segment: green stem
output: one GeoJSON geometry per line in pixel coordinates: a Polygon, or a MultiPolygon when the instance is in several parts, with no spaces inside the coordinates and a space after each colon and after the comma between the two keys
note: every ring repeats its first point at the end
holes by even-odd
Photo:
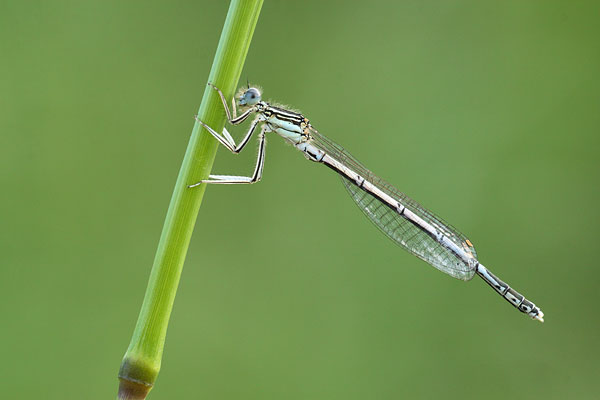
{"type": "MultiPolygon", "coordinates": [[[[191,189],[186,187],[208,177],[215,157],[217,142],[195,122],[191,136],[177,180],[166,217],[140,314],[128,349],[123,359],[119,373],[119,399],[144,399],[152,387],[159,372],[168,323],[186,254],[206,185],[191,189]]],[[[209,77],[209,81],[219,87],[228,98],[232,97],[238,82],[262,4],[263,0],[232,0],[223,29],[209,77]]],[[[225,122],[225,116],[217,93],[207,86],[198,113],[200,119],[221,132],[225,122]]]]}

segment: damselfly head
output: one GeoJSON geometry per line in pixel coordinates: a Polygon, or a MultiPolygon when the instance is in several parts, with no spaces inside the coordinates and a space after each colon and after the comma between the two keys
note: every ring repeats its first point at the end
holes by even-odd
{"type": "Polygon", "coordinates": [[[252,87],[243,90],[238,98],[238,102],[240,106],[245,107],[250,107],[255,105],[261,101],[261,94],[258,88],[252,87]]]}

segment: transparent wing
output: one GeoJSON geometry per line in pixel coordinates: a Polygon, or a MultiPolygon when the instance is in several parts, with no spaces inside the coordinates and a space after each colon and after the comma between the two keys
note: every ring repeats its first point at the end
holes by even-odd
{"type": "MultiPolygon", "coordinates": [[[[446,273],[457,279],[469,280],[474,276],[476,263],[467,263],[456,256],[453,252],[399,214],[377,198],[360,188],[353,182],[342,176],[344,185],[358,206],[373,223],[392,240],[410,252],[441,271],[446,273]]],[[[418,216],[433,226],[456,245],[472,255],[475,261],[477,257],[475,250],[470,241],[454,228],[388,183],[372,173],[340,146],[313,129],[311,143],[358,173],[368,181],[395,199],[418,216]]]]}

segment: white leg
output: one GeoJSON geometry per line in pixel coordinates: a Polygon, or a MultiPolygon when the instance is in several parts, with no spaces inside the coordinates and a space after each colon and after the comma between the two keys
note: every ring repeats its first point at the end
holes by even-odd
{"type": "Polygon", "coordinates": [[[264,124],[259,135],[259,147],[256,166],[252,177],[224,175],[210,175],[209,179],[203,180],[195,184],[187,186],[191,188],[201,185],[202,183],[219,184],[252,184],[261,180],[263,171],[265,156],[265,148],[266,144],[265,135],[268,129],[264,124]]]}
{"type": "Polygon", "coordinates": [[[235,147],[235,142],[231,135],[229,133],[226,128],[224,128],[222,133],[224,137],[228,140],[229,143],[232,144],[232,147],[235,147]]]}
{"type": "Polygon", "coordinates": [[[256,127],[262,120],[259,115],[253,121],[250,126],[248,131],[245,136],[242,140],[239,145],[236,145],[234,140],[226,129],[223,130],[223,135],[221,135],[203,122],[196,116],[195,118],[197,122],[203,126],[208,132],[224,146],[232,152],[236,154],[240,152],[246,145],[249,141],[256,127]]]}
{"type": "Polygon", "coordinates": [[[235,115],[237,114],[235,98],[232,99],[232,106],[233,114],[230,110],[224,95],[220,89],[211,83],[208,83],[208,85],[218,92],[220,98],[226,113],[227,118],[229,123],[233,125],[239,124],[246,120],[251,113],[256,112],[253,106],[238,117],[235,115]]]}

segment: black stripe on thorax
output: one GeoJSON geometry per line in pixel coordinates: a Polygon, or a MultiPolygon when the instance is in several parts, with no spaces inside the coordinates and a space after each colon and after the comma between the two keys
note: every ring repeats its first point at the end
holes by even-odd
{"type": "Polygon", "coordinates": [[[304,121],[304,117],[302,114],[294,112],[280,108],[268,105],[263,112],[265,116],[269,117],[273,115],[280,120],[285,121],[291,122],[299,125],[300,123],[304,121]]]}

